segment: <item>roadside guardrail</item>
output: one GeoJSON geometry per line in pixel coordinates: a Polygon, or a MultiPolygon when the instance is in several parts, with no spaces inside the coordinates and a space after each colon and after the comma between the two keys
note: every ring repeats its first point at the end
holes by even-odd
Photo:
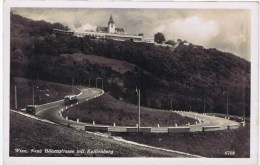
{"type": "Polygon", "coordinates": [[[140,127],[140,132],[145,133],[151,133],[152,128],[150,127],[140,127]]]}
{"type": "Polygon", "coordinates": [[[168,133],[177,133],[190,132],[190,127],[168,127],[168,133]]]}
{"type": "Polygon", "coordinates": [[[138,128],[136,127],[127,127],[126,129],[126,133],[127,132],[131,133],[138,132],[138,128]]]}
{"type": "MultiPolygon", "coordinates": [[[[100,132],[125,133],[138,133],[138,127],[118,127],[106,126],[90,125],[86,125],[85,127],[85,131],[89,131],[93,132],[97,131],[100,132]]],[[[139,128],[140,133],[175,133],[190,132],[190,127],[141,127],[139,128]]]]}
{"type": "Polygon", "coordinates": [[[85,131],[89,131],[96,132],[94,131],[103,132],[108,132],[108,130],[109,126],[104,126],[90,125],[86,125],[85,127],[85,131]]]}
{"type": "Polygon", "coordinates": [[[235,127],[239,127],[241,125],[237,124],[231,124],[227,125],[227,128],[228,130],[235,127]]]}
{"type": "Polygon", "coordinates": [[[127,132],[127,128],[125,127],[111,127],[111,125],[108,129],[109,132],[127,132]]]}
{"type": "Polygon", "coordinates": [[[168,133],[168,127],[158,127],[160,128],[156,127],[153,127],[151,130],[152,133],[168,133]]]}
{"type": "Polygon", "coordinates": [[[202,128],[202,132],[205,132],[206,130],[210,130],[218,128],[221,128],[218,126],[203,126],[202,128]]]}

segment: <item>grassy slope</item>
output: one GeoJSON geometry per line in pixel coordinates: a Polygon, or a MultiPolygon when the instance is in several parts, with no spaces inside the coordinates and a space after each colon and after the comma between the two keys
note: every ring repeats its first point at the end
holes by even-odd
{"type": "MultiPolygon", "coordinates": [[[[90,123],[94,122],[99,123],[113,125],[114,121],[118,125],[122,125],[135,126],[138,122],[138,107],[135,105],[129,104],[115,99],[111,96],[105,93],[105,94],[98,98],[94,100],[90,100],[90,101],[70,109],[62,114],[65,116],[69,116],[69,118],[75,120],[78,118],[82,121],[90,123]]],[[[174,126],[176,122],[179,125],[183,125],[188,123],[193,124],[197,121],[187,117],[183,117],[178,114],[169,111],[165,111],[159,110],[143,107],[141,107],[141,126],[157,126],[158,122],[162,126],[174,126]]]]}
{"type": "Polygon", "coordinates": [[[175,157],[180,155],[162,151],[154,149],[149,149],[116,141],[111,138],[107,138],[101,137],[86,133],[83,131],[76,130],[72,128],[63,126],[55,125],[38,121],[33,119],[27,118],[18,114],[11,112],[10,117],[10,156],[20,156],[24,157],[33,156],[56,157],[71,156],[75,156],[108,157],[143,157],[141,156],[150,157],[175,157]],[[79,150],[84,149],[87,151],[88,149],[113,150],[113,154],[89,154],[85,152],[84,154],[48,154],[44,153],[40,154],[32,153],[29,151],[32,149],[51,149],[58,150],[56,149],[79,150]],[[29,153],[16,153],[15,148],[23,149],[27,149],[29,153]]]}
{"type": "Polygon", "coordinates": [[[123,138],[129,140],[160,147],[164,148],[173,149],[185,152],[196,154],[207,157],[227,157],[246,158],[250,157],[250,127],[248,122],[246,126],[235,130],[220,131],[201,133],[203,132],[190,133],[168,134],[155,134],[151,135],[147,134],[140,137],[134,136],[136,135],[123,136],[123,138]],[[225,155],[225,151],[235,151],[235,155],[231,156],[225,155]]]}
{"type": "Polygon", "coordinates": [[[112,59],[100,56],[92,55],[88,55],[80,53],[76,53],[72,54],[63,54],[60,56],[67,58],[68,58],[68,56],[72,57],[76,62],[81,62],[85,60],[87,60],[92,64],[97,64],[100,66],[104,66],[111,67],[111,69],[119,73],[123,74],[128,71],[133,71],[136,65],[129,63],[125,61],[114,59],[112,59]]]}

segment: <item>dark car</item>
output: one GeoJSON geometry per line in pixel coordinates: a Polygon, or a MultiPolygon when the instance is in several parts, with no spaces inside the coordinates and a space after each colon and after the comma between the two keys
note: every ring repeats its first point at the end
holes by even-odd
{"type": "Polygon", "coordinates": [[[27,105],[26,108],[26,112],[30,114],[33,114],[33,116],[36,112],[36,105],[27,105]]]}
{"type": "Polygon", "coordinates": [[[64,99],[65,105],[68,105],[73,104],[78,102],[77,96],[75,95],[68,95],[70,96],[65,96],[64,99]]]}

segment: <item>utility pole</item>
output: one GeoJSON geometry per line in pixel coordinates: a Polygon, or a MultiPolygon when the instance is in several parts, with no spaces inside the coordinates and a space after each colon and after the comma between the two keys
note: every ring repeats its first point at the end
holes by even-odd
{"type": "Polygon", "coordinates": [[[103,77],[102,79],[102,91],[103,89],[103,77]]]}
{"type": "Polygon", "coordinates": [[[226,104],[227,107],[227,120],[229,117],[229,94],[228,96],[229,88],[227,91],[227,99],[226,97],[227,101],[227,104],[226,102],[227,105],[226,104]]]}
{"type": "Polygon", "coordinates": [[[17,111],[17,88],[15,84],[15,108],[17,111]]]}
{"type": "Polygon", "coordinates": [[[244,112],[243,113],[243,119],[245,125],[245,115],[246,111],[245,113],[246,105],[246,86],[245,88],[246,84],[245,85],[246,81],[246,77],[244,77],[243,81],[244,79],[243,83],[243,87],[242,91],[244,100],[243,107],[244,112]]]}
{"type": "Polygon", "coordinates": [[[101,79],[100,80],[102,81],[102,87],[101,85],[102,88],[101,89],[103,90],[103,78],[97,78],[96,79],[96,89],[97,87],[97,80],[101,79]]]}
{"type": "Polygon", "coordinates": [[[33,103],[33,105],[35,105],[35,101],[34,98],[35,100],[34,91],[34,84],[33,86],[32,92],[33,98],[32,97],[33,103]]]}
{"type": "Polygon", "coordinates": [[[72,84],[72,93],[74,93],[74,73],[73,71],[72,84]]]}
{"type": "Polygon", "coordinates": [[[191,97],[190,99],[190,112],[191,110],[191,97]]]}
{"type": "Polygon", "coordinates": [[[205,112],[205,98],[203,98],[204,104],[204,114],[205,112]]]}
{"type": "Polygon", "coordinates": [[[140,131],[140,89],[135,88],[137,89],[136,90],[138,97],[138,134],[140,131]]]}
{"type": "Polygon", "coordinates": [[[172,109],[172,98],[171,100],[171,111],[172,109]]]}

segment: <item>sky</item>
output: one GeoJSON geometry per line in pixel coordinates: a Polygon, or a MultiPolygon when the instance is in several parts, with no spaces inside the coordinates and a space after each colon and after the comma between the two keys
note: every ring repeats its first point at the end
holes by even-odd
{"type": "Polygon", "coordinates": [[[125,31],[129,34],[137,34],[142,33],[148,37],[153,37],[155,33],[162,32],[167,40],[173,40],[182,39],[196,45],[201,45],[207,48],[215,48],[219,50],[232,53],[250,62],[250,22],[250,11],[243,9],[163,9],[153,8],[147,9],[121,9],[123,8],[108,9],[72,8],[74,9],[66,8],[13,8],[12,12],[34,20],[43,20],[47,22],[54,23],[59,22],[75,31],[95,30],[97,26],[106,26],[110,16],[112,14],[116,27],[124,28],[125,31]]]}

